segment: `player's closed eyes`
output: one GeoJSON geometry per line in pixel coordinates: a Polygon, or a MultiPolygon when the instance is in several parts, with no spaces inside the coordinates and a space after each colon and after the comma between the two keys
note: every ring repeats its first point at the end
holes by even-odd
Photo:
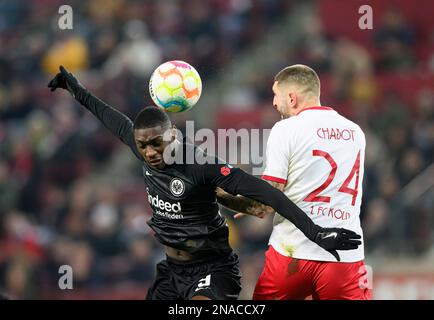
{"type": "Polygon", "coordinates": [[[161,138],[154,140],[151,144],[153,147],[158,148],[162,146],[163,142],[162,138],[161,138]]]}
{"type": "Polygon", "coordinates": [[[164,141],[160,138],[157,139],[152,141],[148,143],[144,143],[140,142],[138,144],[140,149],[147,149],[145,148],[149,145],[153,147],[154,148],[158,148],[162,146],[163,142],[164,141]]]}

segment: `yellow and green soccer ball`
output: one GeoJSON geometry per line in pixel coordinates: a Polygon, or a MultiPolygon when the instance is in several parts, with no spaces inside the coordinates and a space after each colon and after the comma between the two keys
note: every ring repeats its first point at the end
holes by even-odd
{"type": "Polygon", "coordinates": [[[201,95],[202,89],[202,84],[200,76],[196,70],[189,64],[183,61],[176,60],[163,63],[154,71],[150,79],[149,86],[149,91],[152,99],[157,106],[169,112],[182,112],[191,109],[198,101],[201,95]]]}

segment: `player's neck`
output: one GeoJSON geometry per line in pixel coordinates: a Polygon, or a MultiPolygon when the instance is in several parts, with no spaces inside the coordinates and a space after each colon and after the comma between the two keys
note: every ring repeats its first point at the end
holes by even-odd
{"type": "Polygon", "coordinates": [[[312,99],[314,100],[307,101],[300,105],[297,109],[297,114],[301,112],[303,110],[309,108],[321,106],[321,101],[320,103],[319,99],[312,99]]]}

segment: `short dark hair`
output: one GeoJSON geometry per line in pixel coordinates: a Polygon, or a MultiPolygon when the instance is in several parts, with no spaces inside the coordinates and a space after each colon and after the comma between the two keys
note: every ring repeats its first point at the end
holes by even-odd
{"type": "Polygon", "coordinates": [[[160,126],[163,128],[167,128],[171,126],[171,122],[166,112],[160,108],[153,106],[147,106],[139,112],[134,121],[134,129],[143,129],[160,126]]]}
{"type": "Polygon", "coordinates": [[[280,84],[285,83],[294,84],[299,86],[303,89],[303,93],[313,95],[319,97],[320,93],[320,80],[316,72],[311,68],[305,65],[299,64],[289,66],[283,69],[275,76],[274,80],[280,84]]]}

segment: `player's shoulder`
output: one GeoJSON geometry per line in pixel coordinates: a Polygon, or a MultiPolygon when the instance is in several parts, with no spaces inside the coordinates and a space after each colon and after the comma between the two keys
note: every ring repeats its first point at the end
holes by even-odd
{"type": "Polygon", "coordinates": [[[360,126],[360,125],[353,121],[342,115],[338,114],[338,115],[341,119],[342,123],[344,123],[346,128],[349,128],[354,131],[359,138],[358,140],[363,144],[366,144],[366,139],[365,134],[363,130],[360,126]]]}
{"type": "Polygon", "coordinates": [[[350,126],[354,128],[354,129],[358,131],[362,134],[364,135],[364,133],[361,127],[355,122],[342,115],[338,114],[343,120],[344,121],[349,125],[347,126],[350,126]]]}
{"type": "Polygon", "coordinates": [[[276,122],[272,128],[272,131],[275,132],[287,132],[293,130],[294,130],[299,126],[300,120],[299,122],[296,118],[298,117],[292,117],[284,119],[283,119],[276,122]]]}

